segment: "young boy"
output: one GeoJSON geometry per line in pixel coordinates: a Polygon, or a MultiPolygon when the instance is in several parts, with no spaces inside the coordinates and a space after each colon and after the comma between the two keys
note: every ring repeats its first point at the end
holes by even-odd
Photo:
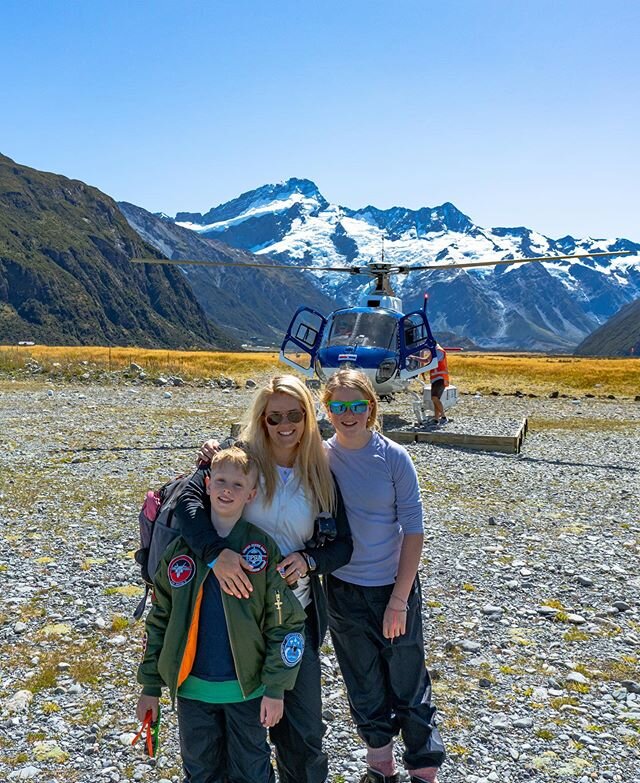
{"type": "Polygon", "coordinates": [[[251,598],[242,600],[223,593],[210,567],[196,557],[181,537],[169,545],[155,574],[152,607],[147,618],[144,656],[137,673],[138,682],[143,686],[136,713],[141,722],[149,709],[155,721],[162,686],[168,686],[173,702],[177,698],[181,753],[186,779],[190,783],[221,783],[228,779],[240,783],[273,783],[274,777],[265,731],[282,718],[284,690],[293,688],[304,648],[304,610],[275,568],[282,556],[272,538],[241,518],[244,506],[255,497],[258,472],[253,458],[235,446],[215,454],[205,486],[210,502],[212,524],[220,535],[253,566],[251,598]]]}

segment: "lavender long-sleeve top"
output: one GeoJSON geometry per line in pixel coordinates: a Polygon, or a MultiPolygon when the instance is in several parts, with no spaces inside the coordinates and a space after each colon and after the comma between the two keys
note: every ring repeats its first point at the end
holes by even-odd
{"type": "Polygon", "coordinates": [[[406,449],[374,431],[368,444],[360,449],[348,449],[340,446],[334,436],[327,443],[330,465],[342,493],[352,533],[354,547],[351,562],[334,572],[335,576],[345,581],[364,586],[379,586],[393,583],[396,578],[402,541],[405,534],[423,534],[422,506],[416,472],[406,449]]]}

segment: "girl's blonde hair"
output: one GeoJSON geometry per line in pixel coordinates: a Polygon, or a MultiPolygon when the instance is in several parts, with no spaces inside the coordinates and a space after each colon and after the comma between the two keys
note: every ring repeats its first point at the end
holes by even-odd
{"type": "Polygon", "coordinates": [[[304,430],[296,452],[294,469],[306,492],[316,504],[316,513],[321,510],[336,513],[336,496],[333,479],[316,421],[314,401],[309,391],[300,379],[292,375],[282,375],[273,377],[255,396],[240,437],[247,445],[259,464],[264,481],[265,498],[269,503],[273,500],[277,484],[277,466],[272,453],[265,417],[265,412],[270,396],[279,393],[286,394],[299,402],[304,413],[304,430]]]}
{"type": "Polygon", "coordinates": [[[378,413],[378,400],[374,389],[369,379],[366,375],[359,371],[351,369],[343,369],[333,374],[327,383],[323,395],[323,402],[328,409],[328,404],[332,399],[333,395],[338,388],[347,388],[357,390],[362,396],[362,398],[370,401],[369,410],[369,414],[367,420],[367,429],[379,430],[378,413]]]}

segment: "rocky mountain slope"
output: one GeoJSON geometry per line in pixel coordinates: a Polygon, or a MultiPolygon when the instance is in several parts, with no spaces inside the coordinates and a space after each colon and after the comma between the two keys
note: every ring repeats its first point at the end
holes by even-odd
{"type": "Polygon", "coordinates": [[[112,199],[82,182],[28,168],[0,154],[0,341],[8,343],[24,340],[54,344],[101,344],[153,346],[184,348],[199,346],[232,347],[237,344],[225,331],[210,324],[179,270],[170,267],[138,266],[129,263],[132,256],[159,255],[156,250],[145,244],[129,226],[112,199]]]}
{"type": "Polygon", "coordinates": [[[602,356],[640,356],[640,298],[622,308],[619,312],[585,339],[576,349],[576,353],[583,355],[602,356]]]}
{"type": "MultiPolygon", "coordinates": [[[[209,318],[215,323],[222,325],[239,339],[254,343],[279,344],[294,312],[300,305],[306,305],[327,313],[336,308],[335,303],[316,286],[308,273],[250,268],[211,268],[187,265],[181,268],[186,276],[198,301],[209,318]]],[[[217,240],[203,237],[176,224],[168,218],[152,214],[132,204],[122,202],[118,205],[129,223],[141,237],[168,258],[239,263],[267,263],[270,259],[231,247],[217,240]]]]}
{"type": "MultiPolygon", "coordinates": [[[[612,240],[565,237],[555,240],[524,227],[486,229],[477,225],[450,203],[415,210],[399,207],[383,210],[370,206],[356,210],[329,203],[312,181],[292,178],[283,184],[260,187],[203,214],[180,212],[174,218],[179,225],[253,253],[265,254],[288,263],[302,263],[321,266],[362,264],[381,257],[383,242],[385,260],[398,264],[442,263],[444,269],[396,277],[395,286],[409,310],[421,304],[424,291],[430,292],[430,313],[435,332],[447,331],[471,338],[481,346],[541,350],[570,350],[627,302],[640,296],[640,267],[637,258],[585,259],[578,262],[486,268],[479,270],[447,270],[446,265],[452,262],[617,250],[640,251],[640,245],[625,239],[612,240]]],[[[367,283],[367,278],[317,272],[317,286],[337,300],[352,302],[367,283]]]]}

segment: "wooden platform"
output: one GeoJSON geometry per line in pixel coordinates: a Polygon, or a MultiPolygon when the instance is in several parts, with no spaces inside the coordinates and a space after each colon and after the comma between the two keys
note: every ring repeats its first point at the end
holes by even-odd
{"type": "Polygon", "coordinates": [[[388,429],[383,427],[383,433],[392,440],[404,444],[418,442],[424,442],[467,449],[506,453],[519,454],[528,428],[528,422],[525,417],[518,425],[514,426],[513,434],[506,435],[484,434],[455,431],[447,431],[446,427],[437,429],[429,429],[425,427],[414,427],[403,429],[392,428],[388,429]]]}

